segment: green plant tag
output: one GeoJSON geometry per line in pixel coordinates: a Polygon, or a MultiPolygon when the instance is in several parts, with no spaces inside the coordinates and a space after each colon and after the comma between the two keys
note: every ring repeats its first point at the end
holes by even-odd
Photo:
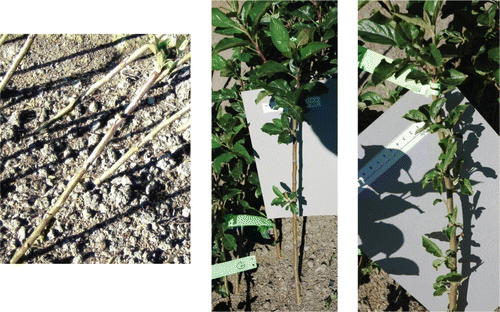
{"type": "Polygon", "coordinates": [[[253,269],[257,267],[255,255],[246,257],[229,261],[218,264],[212,265],[212,279],[214,279],[226,276],[253,269]]]}
{"type": "Polygon", "coordinates": [[[274,223],[270,220],[264,217],[249,215],[234,215],[228,222],[228,226],[229,228],[233,227],[246,226],[265,226],[274,227],[274,223]]]}
{"type": "MultiPolygon", "coordinates": [[[[417,94],[420,94],[429,97],[433,95],[440,95],[440,85],[436,83],[427,85],[423,85],[414,81],[409,79],[407,81],[407,76],[412,72],[419,72],[414,69],[409,68],[409,69],[399,75],[397,78],[393,75],[386,79],[386,80],[401,86],[408,89],[417,94]]],[[[385,56],[370,50],[362,46],[358,46],[358,67],[361,69],[373,74],[375,69],[378,65],[378,64],[384,60],[390,64],[393,60],[385,56]]]]}

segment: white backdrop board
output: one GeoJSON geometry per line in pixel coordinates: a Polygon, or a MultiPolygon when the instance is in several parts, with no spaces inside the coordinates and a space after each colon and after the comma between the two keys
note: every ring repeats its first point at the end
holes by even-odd
{"type": "MultiPolygon", "coordinates": [[[[306,115],[307,121],[302,123],[298,135],[300,142],[298,146],[299,177],[298,178],[299,202],[298,206],[300,215],[304,216],[319,215],[335,215],[337,210],[337,98],[336,81],[332,79],[326,82],[329,92],[309,101],[309,111],[306,115]]],[[[272,190],[272,186],[276,186],[282,190],[290,190],[283,187],[282,182],[290,189],[292,180],[292,144],[278,144],[276,135],[272,136],[260,130],[263,125],[275,118],[280,118],[280,112],[268,107],[270,102],[272,107],[272,97],[267,97],[256,105],[255,100],[260,90],[253,90],[242,93],[253,148],[263,196],[266,212],[268,218],[278,218],[291,217],[292,213],[278,206],[271,206],[271,202],[276,196],[272,190]]]]}
{"type": "MultiPolygon", "coordinates": [[[[437,272],[432,266],[434,256],[426,252],[422,244],[422,235],[427,236],[445,252],[450,247],[440,230],[446,226],[446,209],[443,203],[432,205],[435,199],[443,197],[429,185],[422,191],[421,181],[425,173],[433,169],[440,153],[437,134],[428,134],[410,149],[405,151],[402,157],[359,194],[359,228],[360,248],[369,257],[377,263],[429,310],[445,310],[448,302],[447,294],[434,298],[432,285],[437,277],[447,273],[448,269],[443,266],[437,272]]],[[[458,219],[464,224],[464,237],[460,239],[459,272],[469,277],[460,288],[459,311],[493,311],[499,304],[499,137],[471,104],[462,118],[466,123],[460,127],[464,135],[463,142],[458,145],[458,155],[465,159],[463,176],[470,179],[474,192],[473,197],[455,193],[454,200],[460,211],[458,219]]],[[[424,96],[409,92],[359,135],[359,155],[358,164],[361,172],[367,163],[388,146],[412,123],[401,117],[410,110],[432,101],[424,96]]],[[[447,94],[446,110],[450,109],[459,104],[465,104],[469,101],[457,90],[447,94]]]]}

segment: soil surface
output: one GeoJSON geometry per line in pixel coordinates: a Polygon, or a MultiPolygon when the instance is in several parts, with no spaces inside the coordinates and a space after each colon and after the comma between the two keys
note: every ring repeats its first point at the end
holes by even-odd
{"type": "MultiPolygon", "coordinates": [[[[16,250],[32,232],[64,190],[68,182],[92,152],[104,135],[107,123],[128,105],[154,68],[154,60],[149,52],[123,70],[45,133],[35,134],[35,130],[93,84],[101,79],[121,61],[150,39],[144,35],[38,35],[7,87],[0,101],[0,263],[8,263],[16,250]]],[[[188,119],[189,113],[168,128],[161,131],[152,142],[143,147],[99,187],[91,181],[97,178],[161,121],[190,103],[190,66],[186,65],[182,70],[160,82],[146,94],[133,116],[129,117],[71,194],[58,214],[46,240],[26,253],[26,263],[190,263],[190,129],[178,134],[174,129],[188,119]]],[[[12,35],[0,48],[0,77],[4,76],[26,39],[27,35],[12,35]]]]}
{"type": "MultiPolygon", "coordinates": [[[[283,240],[281,246],[282,259],[278,259],[276,247],[272,245],[272,240],[258,241],[245,255],[255,255],[258,268],[244,273],[241,279],[238,293],[236,293],[235,276],[229,276],[230,288],[234,291],[231,295],[231,310],[261,311],[337,311],[337,216],[312,216],[304,218],[299,218],[299,245],[300,254],[299,267],[301,278],[302,303],[297,305],[295,297],[295,286],[293,268],[293,248],[291,224],[291,218],[282,219],[282,226],[283,240]]],[[[230,310],[227,299],[222,298],[219,294],[212,292],[212,306],[214,311],[226,311],[230,310]]]]}

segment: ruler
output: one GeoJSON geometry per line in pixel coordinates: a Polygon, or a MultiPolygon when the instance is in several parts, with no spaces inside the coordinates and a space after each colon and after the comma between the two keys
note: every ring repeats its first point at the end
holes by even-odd
{"type": "Polygon", "coordinates": [[[413,123],[397,136],[379,153],[368,162],[358,173],[358,195],[364,190],[387,170],[393,165],[429,133],[426,131],[417,131],[422,128],[424,124],[423,122],[419,123],[413,123]]]}

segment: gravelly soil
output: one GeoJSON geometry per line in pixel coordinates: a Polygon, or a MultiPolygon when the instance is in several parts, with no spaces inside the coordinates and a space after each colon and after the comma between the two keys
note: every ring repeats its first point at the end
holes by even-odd
{"type": "MultiPolygon", "coordinates": [[[[301,258],[300,262],[302,301],[300,305],[296,304],[293,268],[293,251],[291,233],[291,218],[283,219],[282,225],[284,238],[281,246],[282,258],[278,258],[276,248],[271,245],[271,241],[265,241],[257,242],[248,255],[256,255],[258,268],[247,272],[240,283],[239,294],[231,294],[232,309],[250,311],[337,311],[337,301],[336,296],[338,287],[337,282],[337,216],[311,216],[306,218],[299,218],[299,234],[304,233],[299,241],[301,258]]],[[[213,291],[212,296],[212,306],[214,311],[226,311],[230,308],[226,300],[213,291]]],[[[229,277],[233,291],[235,289],[234,276],[229,277]]]]}
{"type": "MultiPolygon", "coordinates": [[[[36,129],[83,91],[102,78],[122,60],[149,39],[143,35],[38,35],[0,100],[0,263],[7,263],[20,245],[33,231],[49,208],[57,199],[70,179],[91,153],[102,137],[108,121],[124,109],[147,78],[154,65],[152,57],[147,54],[116,76],[45,133],[33,135],[36,129]]],[[[161,82],[147,94],[133,116],[126,121],[102,154],[90,168],[82,183],[77,186],[58,215],[46,241],[27,253],[26,263],[190,263],[190,129],[178,135],[173,128],[188,119],[189,113],[169,128],[160,132],[153,142],[144,147],[98,188],[91,182],[97,178],[134,144],[138,143],[155,125],[189,103],[190,95],[190,67],[186,66],[179,73],[161,82]]],[[[0,77],[4,75],[27,36],[14,35],[0,49],[0,77]]]]}

